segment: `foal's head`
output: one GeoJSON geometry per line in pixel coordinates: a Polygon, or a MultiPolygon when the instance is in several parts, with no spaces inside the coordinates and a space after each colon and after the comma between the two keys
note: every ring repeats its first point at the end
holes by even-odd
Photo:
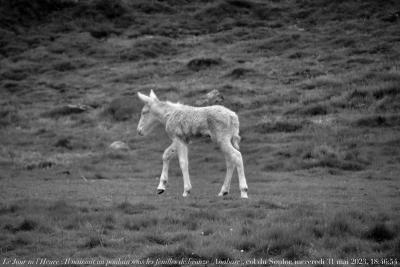
{"type": "Polygon", "coordinates": [[[161,102],[157,97],[153,91],[152,89],[149,96],[147,96],[139,92],[138,91],[138,95],[139,99],[143,101],[145,105],[144,106],[141,112],[141,116],[137,128],[138,134],[143,136],[147,134],[158,124],[159,120],[158,115],[159,117],[159,110],[158,110],[161,102]]]}

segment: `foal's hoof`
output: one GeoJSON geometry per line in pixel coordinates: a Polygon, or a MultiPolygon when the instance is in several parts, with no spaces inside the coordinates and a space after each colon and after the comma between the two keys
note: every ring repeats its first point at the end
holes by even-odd
{"type": "Polygon", "coordinates": [[[166,190],[163,189],[157,189],[157,194],[161,194],[166,190]]]}
{"type": "Polygon", "coordinates": [[[218,195],[219,197],[228,195],[228,192],[220,192],[218,195]]]}
{"type": "Polygon", "coordinates": [[[186,191],[181,195],[184,197],[188,197],[190,195],[190,191],[186,191]]]}

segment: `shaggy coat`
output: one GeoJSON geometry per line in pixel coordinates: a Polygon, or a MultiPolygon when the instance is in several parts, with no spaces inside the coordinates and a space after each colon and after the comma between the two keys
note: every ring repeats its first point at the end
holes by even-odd
{"type": "Polygon", "coordinates": [[[204,107],[194,107],[183,105],[177,105],[167,114],[166,124],[165,128],[168,135],[171,139],[176,136],[188,144],[191,138],[201,136],[209,136],[214,142],[218,143],[226,136],[230,136],[232,143],[236,149],[239,149],[239,143],[240,139],[239,132],[239,120],[237,115],[232,111],[224,107],[219,105],[204,107]]]}

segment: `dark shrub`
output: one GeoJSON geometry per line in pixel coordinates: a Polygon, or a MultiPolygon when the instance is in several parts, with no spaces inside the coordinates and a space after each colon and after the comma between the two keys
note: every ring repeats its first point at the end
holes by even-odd
{"type": "Polygon", "coordinates": [[[24,219],[24,221],[14,230],[19,231],[31,231],[37,228],[38,227],[38,223],[35,221],[31,219],[24,219]]]}
{"type": "Polygon", "coordinates": [[[140,113],[143,106],[142,102],[135,96],[136,97],[132,97],[126,96],[124,97],[119,97],[111,101],[109,105],[105,108],[104,114],[111,116],[114,120],[119,121],[123,121],[128,120],[133,117],[131,116],[135,116],[138,118],[140,117],[140,113]]]}
{"type": "Polygon", "coordinates": [[[222,64],[223,61],[221,59],[217,58],[195,58],[197,59],[193,59],[188,62],[187,66],[190,70],[197,71],[203,70],[208,68],[222,64]]]}
{"type": "Polygon", "coordinates": [[[391,115],[387,116],[383,115],[371,115],[360,118],[353,123],[355,126],[372,127],[388,127],[400,125],[400,116],[396,115],[391,115]]]}
{"type": "Polygon", "coordinates": [[[396,235],[394,231],[387,226],[387,225],[382,223],[378,223],[368,229],[364,234],[364,236],[365,238],[373,240],[377,242],[381,242],[394,239],[396,235]]]}
{"type": "Polygon", "coordinates": [[[241,78],[247,75],[255,74],[256,73],[253,69],[243,68],[239,67],[232,70],[227,76],[232,78],[237,79],[241,78]]]}
{"type": "Polygon", "coordinates": [[[95,5],[96,9],[102,13],[105,16],[110,19],[113,19],[122,16],[126,11],[126,10],[121,0],[97,0],[96,2],[95,0],[95,5]]]}

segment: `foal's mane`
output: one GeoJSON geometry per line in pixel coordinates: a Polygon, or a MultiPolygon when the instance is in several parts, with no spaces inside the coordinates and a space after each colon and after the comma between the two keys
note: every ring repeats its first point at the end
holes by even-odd
{"type": "Polygon", "coordinates": [[[178,102],[174,103],[175,102],[165,101],[166,104],[173,107],[178,108],[184,107],[185,105],[178,102]]]}

